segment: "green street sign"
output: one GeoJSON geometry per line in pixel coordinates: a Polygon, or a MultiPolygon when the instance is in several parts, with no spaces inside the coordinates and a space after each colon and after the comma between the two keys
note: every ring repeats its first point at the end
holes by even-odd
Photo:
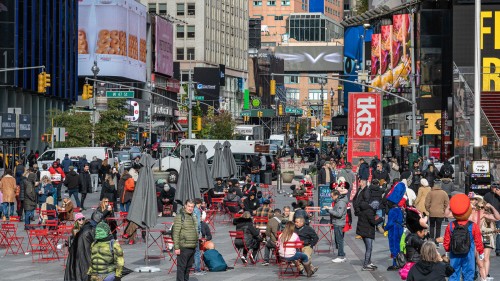
{"type": "Polygon", "coordinates": [[[106,97],[109,98],[134,98],[134,91],[106,91],[106,97]]]}
{"type": "Polygon", "coordinates": [[[285,113],[293,114],[298,115],[303,115],[303,110],[298,108],[292,107],[286,107],[285,109],[285,113]]]}
{"type": "Polygon", "coordinates": [[[204,96],[195,96],[194,99],[195,100],[203,101],[204,100],[204,96]]]}
{"type": "Polygon", "coordinates": [[[249,111],[243,111],[245,112],[241,112],[240,116],[243,116],[241,117],[245,116],[249,116],[250,117],[251,116],[251,112],[249,111]]]}

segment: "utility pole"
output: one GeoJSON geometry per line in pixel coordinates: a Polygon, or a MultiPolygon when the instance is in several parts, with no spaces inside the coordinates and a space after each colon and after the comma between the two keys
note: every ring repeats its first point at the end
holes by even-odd
{"type": "Polygon", "coordinates": [[[323,78],[319,78],[318,81],[320,83],[321,87],[321,92],[320,111],[320,123],[319,128],[320,126],[320,133],[319,131],[320,137],[320,147],[319,151],[321,156],[323,144],[323,127],[322,122],[323,124],[324,108],[324,85],[326,81],[327,80],[323,78]]]}
{"type": "MultiPolygon", "coordinates": [[[[411,122],[412,132],[412,139],[415,140],[417,139],[416,132],[416,127],[417,129],[416,122],[416,82],[415,55],[414,24],[414,13],[410,13],[410,18],[411,42],[410,50],[411,54],[411,68],[412,73],[411,77],[412,97],[412,105],[411,103],[412,111],[412,118],[411,122]]],[[[412,153],[417,153],[417,145],[411,145],[412,149],[412,153]]]]}
{"type": "Polygon", "coordinates": [[[473,156],[473,160],[481,160],[481,135],[480,130],[481,123],[480,119],[481,101],[480,97],[481,93],[481,82],[480,78],[482,70],[481,67],[480,39],[481,26],[480,28],[481,16],[481,0],[475,0],[475,33],[474,40],[475,38],[474,46],[475,44],[474,53],[474,116],[474,139],[473,156]]]}
{"type": "Polygon", "coordinates": [[[191,139],[192,135],[192,76],[191,78],[192,71],[190,67],[189,71],[188,94],[188,135],[187,139],[191,139]]]}
{"type": "Polygon", "coordinates": [[[94,60],[94,63],[91,69],[94,75],[94,80],[93,89],[94,91],[92,101],[92,109],[93,113],[92,122],[92,147],[95,147],[95,135],[96,115],[96,84],[97,74],[98,74],[100,70],[98,66],[97,65],[97,61],[94,60]]]}

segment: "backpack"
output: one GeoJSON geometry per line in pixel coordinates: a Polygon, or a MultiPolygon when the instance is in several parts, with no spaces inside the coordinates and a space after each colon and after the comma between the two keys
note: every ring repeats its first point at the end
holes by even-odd
{"type": "Polygon", "coordinates": [[[451,170],[449,166],[444,166],[443,168],[442,175],[443,173],[443,177],[448,178],[449,178],[453,175],[452,174],[451,170]]]}
{"type": "Polygon", "coordinates": [[[450,230],[452,231],[451,235],[451,239],[450,248],[452,253],[456,255],[461,255],[466,254],[469,252],[471,244],[471,240],[470,236],[469,227],[473,222],[469,221],[465,225],[461,225],[456,221],[450,222],[450,230]]]}

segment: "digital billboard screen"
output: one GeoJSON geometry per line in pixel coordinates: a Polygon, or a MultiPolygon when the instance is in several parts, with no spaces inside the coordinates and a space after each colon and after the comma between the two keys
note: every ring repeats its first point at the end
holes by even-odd
{"type": "Polygon", "coordinates": [[[155,32],[155,72],[167,75],[168,76],[173,76],[173,25],[166,20],[158,16],[155,16],[155,21],[156,25],[155,32]]]}
{"type": "Polygon", "coordinates": [[[146,18],[147,10],[145,6],[135,1],[117,0],[100,1],[96,0],[80,0],[79,5],[78,34],[78,76],[93,76],[92,67],[95,60],[99,68],[99,76],[111,76],[122,77],[143,82],[146,80],[146,18]]]}
{"type": "Polygon", "coordinates": [[[330,72],[341,71],[343,70],[343,46],[278,46],[275,50],[275,56],[284,60],[284,71],[326,71],[330,72]]]}

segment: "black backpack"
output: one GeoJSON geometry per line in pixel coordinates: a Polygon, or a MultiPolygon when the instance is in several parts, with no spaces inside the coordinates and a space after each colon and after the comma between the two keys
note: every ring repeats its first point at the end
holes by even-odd
{"type": "Polygon", "coordinates": [[[460,225],[457,221],[453,221],[455,222],[450,223],[450,229],[452,229],[451,239],[451,243],[450,248],[452,253],[456,255],[461,255],[466,254],[470,251],[471,240],[469,230],[469,226],[473,223],[469,221],[464,226],[460,225]],[[453,229],[451,228],[453,224],[453,229]]]}

